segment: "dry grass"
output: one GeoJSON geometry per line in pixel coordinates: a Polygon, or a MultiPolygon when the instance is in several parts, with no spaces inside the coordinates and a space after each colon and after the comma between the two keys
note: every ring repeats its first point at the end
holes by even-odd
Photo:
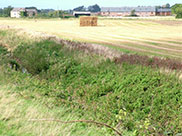
{"type": "MultiPolygon", "coordinates": [[[[89,128],[83,128],[77,124],[62,124],[55,122],[38,122],[40,121],[34,122],[28,120],[31,119],[40,119],[44,118],[59,119],[64,121],[73,120],[77,120],[78,118],[76,113],[75,112],[71,113],[67,108],[61,107],[50,109],[44,105],[46,103],[44,102],[49,103],[49,98],[41,99],[42,100],[26,99],[22,99],[17,93],[13,93],[14,91],[14,87],[2,86],[1,85],[0,92],[0,122],[6,123],[7,128],[3,131],[11,131],[11,134],[16,135],[32,135],[36,136],[40,135],[47,136],[73,136],[71,135],[78,136],[82,135],[84,136],[91,135],[95,135],[95,136],[99,134],[99,128],[94,127],[90,126],[89,128]]],[[[0,135],[6,135],[8,132],[1,133],[1,126],[0,128],[0,135]]]]}
{"type": "Polygon", "coordinates": [[[132,51],[148,54],[172,57],[178,58],[182,58],[182,46],[181,42],[182,34],[182,20],[168,20],[162,21],[158,19],[156,20],[132,20],[110,19],[98,19],[98,27],[79,27],[79,19],[62,20],[58,19],[46,20],[41,19],[36,21],[29,19],[24,20],[22,19],[0,19],[0,26],[5,24],[15,28],[21,28],[27,32],[31,33],[36,31],[46,33],[52,35],[56,35],[63,38],[72,40],[88,42],[97,43],[107,45],[111,45],[118,48],[125,49],[132,51]]]}
{"type": "Polygon", "coordinates": [[[0,38],[0,45],[6,47],[9,51],[13,50],[18,46],[24,42],[28,43],[32,43],[36,41],[40,41],[40,38],[32,37],[25,32],[21,30],[17,31],[9,29],[8,31],[6,28],[0,28],[0,33],[1,31],[0,38]],[[5,30],[7,31],[4,31],[5,30]]]}

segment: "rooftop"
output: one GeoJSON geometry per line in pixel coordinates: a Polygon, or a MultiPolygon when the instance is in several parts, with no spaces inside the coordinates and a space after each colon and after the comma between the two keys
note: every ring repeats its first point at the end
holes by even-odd
{"type": "Polygon", "coordinates": [[[171,12],[171,9],[167,8],[160,8],[156,10],[158,11],[156,12],[171,12]]]}
{"type": "Polygon", "coordinates": [[[83,14],[88,15],[86,14],[91,14],[91,12],[85,11],[75,11],[74,10],[73,15],[78,14],[83,14]]]}
{"type": "Polygon", "coordinates": [[[139,6],[137,7],[102,7],[101,10],[103,12],[109,12],[107,11],[112,12],[132,12],[130,11],[135,10],[137,12],[155,12],[156,10],[156,8],[151,6],[139,6]]]}
{"type": "Polygon", "coordinates": [[[20,11],[25,11],[25,8],[13,8],[12,12],[13,11],[15,12],[20,11]]]}

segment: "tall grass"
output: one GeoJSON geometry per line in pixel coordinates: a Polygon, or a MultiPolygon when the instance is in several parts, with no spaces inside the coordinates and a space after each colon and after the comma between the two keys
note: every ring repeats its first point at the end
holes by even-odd
{"type": "Polygon", "coordinates": [[[48,121],[44,122],[36,121],[31,121],[31,119],[43,119],[41,118],[50,119],[57,119],[65,121],[73,120],[77,120],[80,119],[78,111],[63,106],[59,107],[55,107],[52,102],[51,98],[45,97],[41,97],[32,99],[33,95],[38,95],[38,93],[33,94],[29,94],[28,90],[22,90],[21,93],[17,93],[17,91],[16,86],[12,86],[12,84],[6,85],[2,85],[4,84],[0,83],[1,86],[0,89],[0,135],[3,136],[7,135],[8,136],[35,136],[40,135],[49,136],[51,135],[58,136],[62,135],[67,136],[73,136],[71,135],[78,136],[82,135],[85,136],[91,135],[93,136],[104,135],[105,132],[106,134],[106,130],[95,127],[97,126],[92,125],[88,125],[84,123],[70,124],[64,124],[56,122],[48,121]]]}
{"type": "MultiPolygon", "coordinates": [[[[92,54],[86,54],[82,51],[76,50],[71,50],[65,46],[57,44],[54,42],[45,40],[47,41],[37,42],[30,44],[24,44],[15,49],[10,57],[6,59],[17,61],[15,62],[20,66],[19,71],[16,71],[2,68],[0,81],[5,84],[10,83],[15,85],[15,92],[22,94],[22,93],[29,94],[28,99],[51,98],[51,105],[58,108],[64,105],[65,106],[77,111],[80,119],[86,119],[95,120],[106,123],[121,130],[121,131],[126,130],[130,132],[134,135],[163,135],[170,134],[175,135],[182,132],[182,120],[181,116],[182,112],[181,108],[182,102],[182,94],[181,96],[182,86],[181,81],[177,78],[175,76],[162,74],[159,70],[139,65],[132,65],[125,62],[121,64],[117,64],[111,60],[92,54]],[[21,72],[21,68],[24,68],[28,71],[24,73],[21,72]]],[[[113,134],[110,130],[106,130],[108,134],[113,134]]]]}

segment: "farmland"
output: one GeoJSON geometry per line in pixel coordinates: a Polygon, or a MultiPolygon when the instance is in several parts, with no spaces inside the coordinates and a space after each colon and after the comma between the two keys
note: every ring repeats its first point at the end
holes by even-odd
{"type": "MultiPolygon", "coordinates": [[[[180,40],[182,36],[181,32],[182,28],[181,20],[175,20],[172,18],[155,19],[147,20],[99,19],[99,26],[95,27],[78,27],[79,20],[75,19],[63,20],[54,19],[50,20],[42,19],[35,20],[31,19],[7,19],[1,18],[0,21],[0,121],[0,135],[27,136],[47,135],[64,136],[104,136],[102,135],[111,136],[147,136],[151,135],[160,136],[175,135],[173,136],[181,135],[182,131],[182,80],[181,69],[182,65],[181,58],[182,43],[180,40]],[[81,42],[96,43],[109,47],[107,51],[116,51],[109,49],[112,48],[126,53],[120,53],[120,57],[111,59],[97,52],[98,48],[94,50],[86,50],[89,48],[76,48],[81,42]],[[44,33],[73,41],[68,44],[39,36],[44,33]],[[155,55],[151,59],[150,55],[155,55]],[[100,123],[99,125],[92,121],[100,123]]],[[[92,44],[86,44],[91,46],[92,44]]]]}
{"type": "Polygon", "coordinates": [[[99,23],[97,27],[79,27],[79,20],[77,19],[62,20],[54,19],[50,20],[38,19],[35,20],[31,19],[0,19],[0,25],[8,25],[11,27],[24,29],[27,32],[35,32],[35,31],[47,33],[47,34],[59,36],[61,38],[77,41],[87,42],[100,44],[126,52],[150,55],[170,57],[181,59],[182,57],[182,43],[180,39],[182,39],[182,20],[175,20],[171,17],[172,18],[167,18],[141,19],[99,19],[98,23],[99,23]]]}

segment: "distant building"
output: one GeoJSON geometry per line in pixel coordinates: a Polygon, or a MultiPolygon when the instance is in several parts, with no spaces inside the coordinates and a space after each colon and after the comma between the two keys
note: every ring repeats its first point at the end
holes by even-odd
{"type": "Polygon", "coordinates": [[[169,9],[163,9],[165,8],[157,9],[156,7],[150,6],[139,6],[137,7],[102,7],[101,10],[101,15],[104,16],[114,16],[112,17],[119,16],[127,16],[131,15],[131,12],[134,11],[137,16],[144,17],[151,16],[162,15],[166,16],[171,15],[171,10],[169,9]]]}
{"type": "Polygon", "coordinates": [[[82,16],[91,16],[91,12],[81,11],[74,11],[73,14],[73,16],[77,17],[82,16]]]}
{"type": "Polygon", "coordinates": [[[156,11],[156,15],[159,16],[171,16],[172,15],[171,10],[170,8],[158,8],[156,11]]]}
{"type": "Polygon", "coordinates": [[[13,10],[11,10],[10,16],[13,18],[21,18],[21,12],[26,12],[27,16],[30,17],[36,16],[38,12],[36,9],[32,9],[20,8],[13,8],[13,10]]]}
{"type": "Polygon", "coordinates": [[[32,17],[37,15],[38,11],[35,9],[26,9],[27,15],[27,16],[32,17]]]}
{"type": "Polygon", "coordinates": [[[100,16],[101,14],[101,12],[91,12],[91,16],[100,16]]]}
{"type": "Polygon", "coordinates": [[[143,6],[139,7],[102,7],[101,10],[101,15],[104,16],[129,16],[134,9],[136,15],[139,16],[155,16],[156,11],[155,7],[149,6],[143,6]]]}
{"type": "Polygon", "coordinates": [[[21,16],[21,12],[25,12],[27,10],[24,8],[13,8],[15,9],[11,10],[10,16],[14,18],[20,18],[21,16]]]}

